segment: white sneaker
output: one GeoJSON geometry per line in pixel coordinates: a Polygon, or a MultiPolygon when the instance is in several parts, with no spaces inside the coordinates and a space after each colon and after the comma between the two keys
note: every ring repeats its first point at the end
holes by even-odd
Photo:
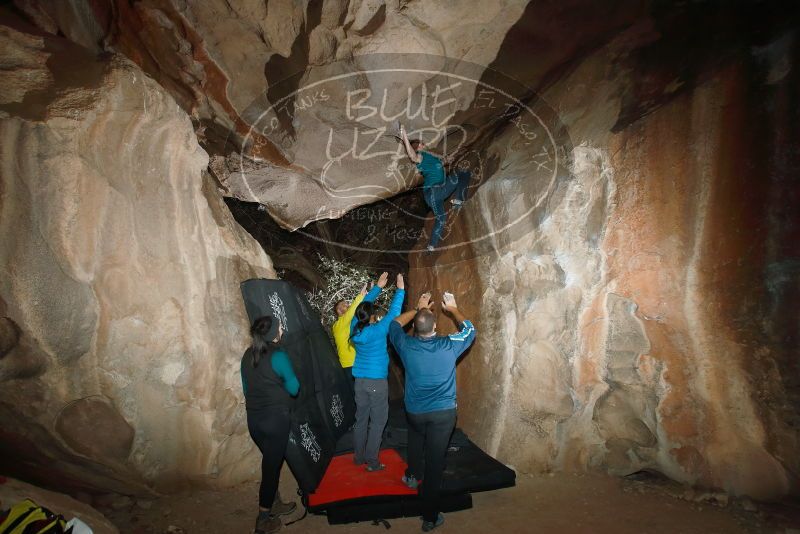
{"type": "Polygon", "coordinates": [[[463,203],[463,201],[458,199],[451,199],[451,203],[456,206],[461,206],[463,203]]]}

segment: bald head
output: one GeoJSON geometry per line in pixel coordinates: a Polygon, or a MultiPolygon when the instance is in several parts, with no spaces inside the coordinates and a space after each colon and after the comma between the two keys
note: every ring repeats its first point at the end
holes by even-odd
{"type": "Polygon", "coordinates": [[[429,309],[421,309],[416,314],[414,318],[414,326],[416,335],[427,336],[434,332],[436,323],[434,314],[429,309]]]}

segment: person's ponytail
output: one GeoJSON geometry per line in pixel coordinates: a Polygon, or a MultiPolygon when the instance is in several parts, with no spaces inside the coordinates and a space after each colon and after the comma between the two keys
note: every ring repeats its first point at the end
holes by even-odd
{"type": "Polygon", "coordinates": [[[351,338],[359,333],[370,323],[370,319],[374,312],[374,303],[367,301],[359,304],[355,312],[356,324],[355,324],[351,338]]]}
{"type": "Polygon", "coordinates": [[[257,367],[261,360],[270,354],[278,345],[273,341],[274,335],[270,335],[278,329],[273,328],[273,319],[270,315],[256,319],[251,327],[250,331],[252,338],[251,348],[253,357],[253,367],[257,367]]]}

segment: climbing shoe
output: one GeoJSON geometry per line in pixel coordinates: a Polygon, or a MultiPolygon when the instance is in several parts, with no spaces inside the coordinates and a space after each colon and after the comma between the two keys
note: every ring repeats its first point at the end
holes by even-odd
{"type": "Polygon", "coordinates": [[[417,489],[419,485],[419,482],[413,475],[408,477],[404,475],[402,478],[402,481],[408,488],[413,489],[417,489]]]}
{"type": "Polygon", "coordinates": [[[271,508],[270,511],[274,516],[281,516],[290,514],[295,511],[296,507],[296,503],[292,502],[282,502],[279,491],[276,495],[271,508]]]}
{"type": "Polygon", "coordinates": [[[255,529],[255,534],[270,534],[278,531],[282,528],[282,524],[279,518],[268,511],[261,511],[257,517],[255,529]]]}
{"type": "Polygon", "coordinates": [[[437,518],[435,522],[425,521],[423,519],[422,528],[422,532],[428,532],[440,526],[444,523],[445,519],[443,514],[439,513],[437,518]]]}
{"type": "Polygon", "coordinates": [[[366,470],[370,472],[379,471],[384,470],[386,466],[383,464],[378,463],[380,464],[374,465],[367,465],[366,470]]]}

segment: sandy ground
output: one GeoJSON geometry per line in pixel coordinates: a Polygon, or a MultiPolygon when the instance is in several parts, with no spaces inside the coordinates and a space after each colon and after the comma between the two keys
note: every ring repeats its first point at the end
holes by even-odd
{"type": "MultiPolygon", "coordinates": [[[[473,509],[446,514],[446,523],[435,532],[448,533],[617,533],[621,534],[666,533],[723,533],[727,534],[771,532],[800,534],[800,510],[789,505],[763,507],[740,501],[731,501],[724,505],[695,501],[703,496],[658,480],[633,481],[597,475],[560,475],[551,476],[518,476],[516,488],[473,494],[473,509]]],[[[163,497],[154,501],[144,501],[116,510],[100,509],[124,534],[205,534],[252,533],[256,508],[257,484],[245,484],[225,491],[200,491],[163,497]]],[[[328,532],[336,534],[379,533],[387,529],[367,522],[345,525],[328,525],[325,516],[310,515],[303,520],[280,531],[285,533],[328,532]]],[[[420,532],[420,518],[389,519],[393,534],[420,532]]],[[[296,495],[296,482],[285,468],[281,483],[281,492],[285,500],[296,495]]],[[[301,515],[301,509],[284,520],[289,521],[301,515]]]]}

